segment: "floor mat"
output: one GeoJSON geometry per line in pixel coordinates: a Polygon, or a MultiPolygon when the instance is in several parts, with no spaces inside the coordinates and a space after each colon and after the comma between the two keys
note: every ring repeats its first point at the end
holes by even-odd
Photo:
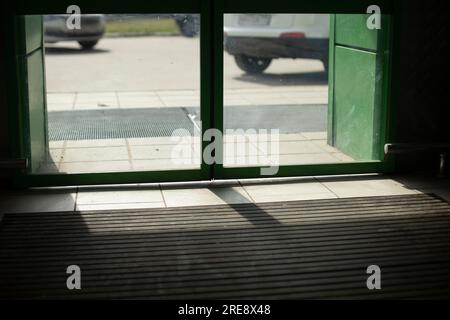
{"type": "Polygon", "coordinates": [[[338,199],[175,208],[61,213],[5,214],[0,230],[0,298],[125,298],[174,299],[217,298],[232,299],[251,298],[255,299],[342,298],[419,298],[450,297],[450,204],[432,195],[405,195],[399,196],[338,199]],[[66,272],[69,265],[78,265],[81,270],[81,290],[67,290],[66,281],[69,276],[66,272]],[[381,270],[381,289],[368,290],[367,285],[367,268],[376,264],[381,270]]]}
{"type": "Polygon", "coordinates": [[[187,108],[178,108],[117,109],[105,110],[57,111],[48,112],[48,128],[50,141],[67,140],[117,139],[125,138],[170,137],[176,129],[184,129],[185,133],[190,135],[194,134],[195,126],[189,117],[187,108]]]}

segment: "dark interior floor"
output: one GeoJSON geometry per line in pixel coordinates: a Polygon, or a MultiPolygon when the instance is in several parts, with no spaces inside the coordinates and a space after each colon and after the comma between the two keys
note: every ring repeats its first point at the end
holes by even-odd
{"type": "Polygon", "coordinates": [[[222,298],[226,299],[337,298],[417,298],[450,297],[450,204],[432,195],[410,195],[295,201],[258,204],[252,203],[244,204],[132,210],[5,214],[0,231],[0,298],[132,298],[171,299],[222,298]],[[81,269],[81,290],[68,290],[66,285],[68,265],[78,265],[81,269]],[[381,268],[381,290],[368,290],[366,283],[369,276],[366,271],[371,264],[381,268]]]}

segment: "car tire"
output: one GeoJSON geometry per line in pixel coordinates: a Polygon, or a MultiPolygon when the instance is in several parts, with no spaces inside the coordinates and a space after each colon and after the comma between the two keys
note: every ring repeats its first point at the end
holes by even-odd
{"type": "Polygon", "coordinates": [[[176,21],[182,35],[186,37],[195,37],[199,32],[200,27],[199,24],[199,20],[195,17],[191,15],[187,15],[182,19],[177,19],[176,21]]]}
{"type": "Polygon", "coordinates": [[[272,60],[271,58],[261,58],[248,56],[246,55],[239,54],[234,56],[235,60],[236,63],[239,68],[247,73],[252,74],[260,74],[266,70],[269,66],[272,60]]]}
{"type": "Polygon", "coordinates": [[[80,41],[78,42],[81,46],[83,51],[84,50],[92,50],[98,42],[98,40],[94,40],[92,41],[80,41]]]}

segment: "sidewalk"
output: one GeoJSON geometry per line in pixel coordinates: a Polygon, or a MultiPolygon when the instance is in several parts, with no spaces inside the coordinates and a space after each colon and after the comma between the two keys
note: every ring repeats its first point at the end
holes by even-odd
{"type": "MultiPolygon", "coordinates": [[[[50,152],[48,160],[41,167],[39,173],[74,173],[128,171],[178,170],[199,168],[200,162],[199,137],[183,137],[182,143],[170,137],[149,137],[147,138],[112,139],[65,141],[50,141],[50,152]],[[184,151],[180,155],[180,145],[184,151]]],[[[278,158],[281,165],[332,163],[349,162],[355,161],[350,157],[328,145],[326,141],[326,132],[306,132],[295,134],[281,134],[279,144],[279,154],[273,154],[261,148],[261,142],[259,144],[251,141],[262,141],[260,136],[245,143],[233,141],[233,136],[225,136],[224,153],[224,163],[225,167],[252,166],[264,166],[275,165],[274,159],[278,158]],[[234,156],[230,155],[231,151],[234,147],[234,156]],[[239,150],[244,150],[240,154],[239,150]]]]}
{"type": "MultiPolygon", "coordinates": [[[[89,140],[64,140],[50,141],[50,153],[48,159],[39,169],[39,173],[54,173],[59,172],[72,173],[125,171],[144,171],[186,169],[194,169],[200,167],[199,137],[182,140],[190,154],[177,156],[178,162],[172,161],[174,149],[179,141],[168,136],[137,136],[107,139],[93,138],[89,140]]],[[[81,123],[94,119],[94,111],[98,117],[99,110],[128,110],[162,108],[189,108],[189,117],[200,114],[200,92],[196,90],[159,90],[157,91],[129,91],[54,93],[47,93],[47,107],[50,117],[61,112],[74,111],[74,116],[80,116],[79,111],[93,111],[91,119],[84,120],[76,119],[81,123]]],[[[275,165],[278,157],[280,165],[309,164],[347,162],[354,160],[327,144],[325,131],[314,131],[310,132],[281,133],[279,137],[279,153],[274,155],[270,150],[263,150],[258,142],[263,139],[261,135],[244,143],[231,144],[236,137],[226,135],[224,149],[224,166],[244,166],[275,165]],[[243,148],[245,154],[229,152],[233,148],[243,148]],[[254,154],[259,156],[255,161],[254,154]]],[[[243,89],[229,89],[224,92],[225,111],[228,106],[244,108],[248,106],[255,107],[279,106],[280,112],[296,106],[307,105],[311,108],[328,105],[327,86],[283,87],[268,90],[263,88],[243,89]]],[[[135,127],[117,128],[122,133],[137,130],[137,121],[135,127]]],[[[104,120],[99,126],[114,125],[118,121],[104,120]]],[[[199,118],[191,121],[193,125],[199,118]]],[[[273,117],[277,117],[275,108],[273,117]]],[[[167,119],[168,122],[176,119],[167,119]]]]}
{"type": "MultiPolygon", "coordinates": [[[[119,109],[136,108],[187,107],[200,107],[200,90],[159,90],[157,91],[121,91],[97,92],[47,93],[47,108],[48,112],[57,111],[80,110],[94,110],[110,108],[121,108],[119,109]]],[[[305,87],[285,87],[266,89],[227,89],[224,93],[224,106],[230,106],[285,105],[314,104],[328,104],[328,90],[327,86],[307,86],[305,87]]]]}

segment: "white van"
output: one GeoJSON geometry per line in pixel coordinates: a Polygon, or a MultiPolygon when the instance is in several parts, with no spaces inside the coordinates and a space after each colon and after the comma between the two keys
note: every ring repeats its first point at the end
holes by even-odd
{"type": "Polygon", "coordinates": [[[248,73],[253,74],[262,73],[270,64],[273,58],[292,58],[317,59],[323,62],[326,70],[328,65],[329,14],[224,14],[224,48],[229,54],[233,55],[239,68],[248,73]]]}

